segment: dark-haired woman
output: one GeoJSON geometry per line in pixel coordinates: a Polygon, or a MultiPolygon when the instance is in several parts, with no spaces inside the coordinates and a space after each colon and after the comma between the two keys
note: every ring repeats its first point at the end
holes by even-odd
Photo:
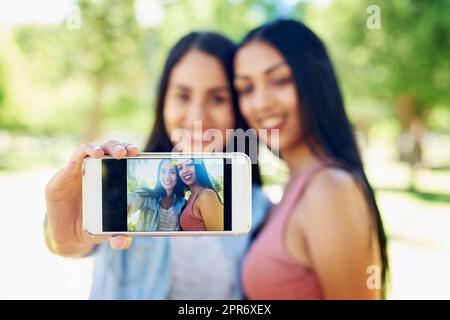
{"type": "Polygon", "coordinates": [[[290,172],[290,179],[280,204],[274,209],[254,242],[244,262],[242,280],[246,296],[251,299],[377,299],[383,297],[383,286],[387,269],[386,238],[372,189],[367,180],[349,121],[345,113],[343,102],[331,61],[321,40],[302,23],[291,20],[277,20],[251,31],[244,39],[235,58],[235,85],[239,95],[241,111],[250,126],[256,129],[269,129],[266,142],[271,147],[270,129],[279,129],[278,152],[287,164],[290,172]]]}
{"type": "Polygon", "coordinates": [[[156,185],[154,189],[146,189],[142,188],[128,195],[127,200],[128,206],[127,207],[128,214],[139,210],[138,220],[136,227],[136,231],[175,231],[179,230],[179,218],[186,201],[184,197],[184,184],[180,179],[176,165],[170,159],[161,160],[158,166],[156,185]]]}
{"type": "Polygon", "coordinates": [[[177,165],[181,179],[187,186],[191,192],[188,202],[180,217],[180,224],[183,231],[224,231],[224,214],[223,207],[218,196],[209,179],[204,162],[200,159],[179,159],[177,165]]]}
{"type": "MultiPolygon", "coordinates": [[[[55,175],[47,185],[46,192],[48,223],[46,227],[47,243],[50,250],[62,256],[79,257],[93,254],[95,265],[91,295],[92,299],[238,299],[242,297],[240,282],[240,265],[251,236],[237,237],[136,237],[130,248],[131,238],[123,236],[108,238],[90,237],[83,232],[81,221],[81,165],[86,155],[98,158],[106,154],[119,158],[138,155],[139,151],[135,145],[116,141],[111,141],[100,147],[92,143],[85,144],[74,153],[68,165],[55,175]],[[109,240],[111,247],[104,241],[109,240]],[[128,249],[119,251],[113,249],[128,249]]],[[[183,151],[193,150],[192,146],[185,147],[171,137],[175,130],[181,128],[192,133],[196,128],[193,122],[201,121],[202,127],[197,134],[209,129],[218,129],[225,138],[221,143],[217,139],[207,144],[202,141],[190,141],[203,149],[222,151],[232,140],[225,134],[227,129],[248,129],[239,111],[236,94],[232,86],[235,45],[227,38],[215,33],[205,32],[194,32],[182,37],[170,51],[160,80],[156,108],[155,122],[145,152],[171,152],[175,144],[183,151]]],[[[271,204],[262,191],[258,166],[253,164],[252,223],[257,228],[271,204]]]]}

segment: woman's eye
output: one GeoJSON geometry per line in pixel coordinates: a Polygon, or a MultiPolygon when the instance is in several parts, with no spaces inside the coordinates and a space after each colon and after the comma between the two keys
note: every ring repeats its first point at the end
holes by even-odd
{"type": "Polygon", "coordinates": [[[272,83],[273,84],[277,86],[282,86],[284,85],[292,82],[292,78],[290,77],[283,77],[285,78],[281,78],[275,79],[271,81],[272,83]]]}
{"type": "Polygon", "coordinates": [[[250,93],[252,90],[252,86],[250,85],[245,86],[240,88],[237,88],[237,91],[239,95],[244,95],[250,93]]]}
{"type": "Polygon", "coordinates": [[[226,102],[227,99],[225,97],[221,96],[215,96],[211,97],[211,103],[214,104],[221,104],[225,102],[226,102]]]}
{"type": "Polygon", "coordinates": [[[175,94],[176,99],[182,102],[187,102],[189,99],[189,95],[185,93],[179,93],[175,94]]]}

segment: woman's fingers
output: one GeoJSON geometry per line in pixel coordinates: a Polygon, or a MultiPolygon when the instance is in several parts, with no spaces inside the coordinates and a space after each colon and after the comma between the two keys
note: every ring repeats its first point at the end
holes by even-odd
{"type": "Polygon", "coordinates": [[[95,158],[101,158],[104,154],[104,152],[102,148],[96,144],[91,142],[89,142],[82,145],[74,151],[74,152],[70,158],[70,161],[73,161],[78,163],[81,164],[87,156],[89,156],[95,158]]]}
{"type": "Polygon", "coordinates": [[[139,150],[137,146],[136,145],[124,142],[122,143],[116,140],[111,140],[106,143],[102,146],[105,153],[110,155],[117,159],[120,159],[127,156],[135,156],[139,154],[139,150]]]}
{"type": "Polygon", "coordinates": [[[131,245],[132,241],[132,237],[125,236],[121,235],[117,235],[110,238],[110,245],[112,249],[120,250],[124,250],[129,248],[131,245]]]}
{"type": "Polygon", "coordinates": [[[117,159],[120,159],[126,156],[127,152],[126,148],[118,141],[116,140],[112,140],[102,145],[103,151],[104,149],[105,153],[117,159]]]}
{"type": "Polygon", "coordinates": [[[124,145],[127,150],[127,156],[136,156],[140,153],[139,148],[135,145],[131,143],[124,143],[124,145]]]}

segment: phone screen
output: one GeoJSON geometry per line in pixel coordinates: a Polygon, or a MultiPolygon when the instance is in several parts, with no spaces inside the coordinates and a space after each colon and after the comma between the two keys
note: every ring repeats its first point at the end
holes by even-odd
{"type": "Polygon", "coordinates": [[[120,232],[215,231],[232,231],[232,190],[232,164],[227,159],[207,158],[183,158],[179,159],[163,158],[158,159],[129,158],[120,160],[112,159],[102,159],[102,228],[104,232],[120,232]]]}

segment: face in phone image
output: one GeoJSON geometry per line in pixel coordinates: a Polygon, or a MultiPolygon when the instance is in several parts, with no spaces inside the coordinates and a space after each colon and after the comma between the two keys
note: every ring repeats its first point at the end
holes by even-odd
{"type": "Polygon", "coordinates": [[[182,181],[188,186],[195,185],[197,182],[196,172],[195,170],[194,163],[192,159],[179,159],[178,164],[179,174],[182,181]]]}
{"type": "Polygon", "coordinates": [[[172,193],[174,189],[178,179],[177,180],[177,175],[176,166],[175,166],[168,160],[161,160],[158,172],[157,187],[159,187],[158,184],[165,190],[166,194],[168,194],[172,193]]]}
{"type": "MultiPolygon", "coordinates": [[[[202,159],[179,159],[177,164],[178,172],[182,181],[188,188],[190,192],[187,204],[180,217],[180,223],[182,230],[189,231],[224,231],[224,214],[223,201],[217,191],[212,184],[211,179],[216,182],[215,176],[208,173],[205,163],[202,159]]],[[[222,184],[221,190],[223,190],[223,171],[220,173],[222,184]]]]}

